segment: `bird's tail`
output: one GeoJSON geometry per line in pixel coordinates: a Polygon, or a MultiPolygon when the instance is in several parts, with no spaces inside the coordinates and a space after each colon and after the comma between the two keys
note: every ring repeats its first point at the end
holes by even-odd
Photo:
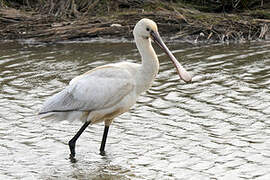
{"type": "Polygon", "coordinates": [[[63,111],[65,112],[59,111],[55,111],[53,112],[45,112],[47,113],[42,112],[38,114],[39,118],[42,119],[56,121],[62,121],[66,120],[71,122],[77,120],[79,120],[85,122],[87,119],[89,113],[84,112],[80,111],[63,111]]]}

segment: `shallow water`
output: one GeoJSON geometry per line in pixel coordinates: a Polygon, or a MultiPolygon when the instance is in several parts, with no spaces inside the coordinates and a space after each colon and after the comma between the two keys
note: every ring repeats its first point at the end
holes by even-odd
{"type": "Polygon", "coordinates": [[[160,62],[160,72],[152,88],[141,96],[135,106],[128,112],[115,119],[110,129],[106,147],[106,157],[99,156],[99,148],[103,131],[103,124],[90,126],[77,142],[77,163],[73,164],[68,160],[69,152],[67,143],[74,135],[81,126],[82,122],[51,122],[38,119],[36,114],[46,98],[63,89],[73,77],[100,65],[112,62],[126,61],[139,63],[139,55],[133,43],[89,42],[82,43],[78,42],[62,43],[51,45],[30,45],[5,42],[1,43],[0,50],[0,179],[201,179],[270,179],[270,42],[257,42],[242,44],[220,44],[199,46],[190,44],[172,43],[168,45],[179,60],[194,76],[194,83],[188,84],[180,81],[172,65],[165,55],[158,51],[160,62]]]}

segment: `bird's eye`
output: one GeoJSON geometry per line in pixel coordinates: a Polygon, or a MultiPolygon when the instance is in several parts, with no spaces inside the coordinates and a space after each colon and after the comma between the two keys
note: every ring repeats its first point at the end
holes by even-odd
{"type": "Polygon", "coordinates": [[[150,30],[147,26],[146,31],[150,31],[150,30]]]}

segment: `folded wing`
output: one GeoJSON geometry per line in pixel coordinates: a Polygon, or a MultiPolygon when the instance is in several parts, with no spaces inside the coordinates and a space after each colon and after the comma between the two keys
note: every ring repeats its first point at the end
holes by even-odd
{"type": "Polygon", "coordinates": [[[89,111],[111,107],[119,102],[128,94],[134,89],[134,81],[131,75],[128,71],[120,67],[108,66],[103,67],[97,68],[73,79],[65,89],[51,97],[45,102],[43,107],[40,112],[40,114],[44,114],[50,112],[80,111],[89,111]]]}

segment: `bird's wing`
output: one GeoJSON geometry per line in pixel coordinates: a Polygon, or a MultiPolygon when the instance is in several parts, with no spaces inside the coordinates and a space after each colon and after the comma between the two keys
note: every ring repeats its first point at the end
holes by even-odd
{"type": "Polygon", "coordinates": [[[133,90],[135,85],[134,80],[129,72],[123,68],[111,66],[102,66],[104,67],[97,68],[73,79],[66,88],[62,91],[49,98],[45,103],[39,114],[43,114],[49,112],[74,111],[88,111],[106,108],[110,107],[119,102],[125,96],[133,90]]]}

